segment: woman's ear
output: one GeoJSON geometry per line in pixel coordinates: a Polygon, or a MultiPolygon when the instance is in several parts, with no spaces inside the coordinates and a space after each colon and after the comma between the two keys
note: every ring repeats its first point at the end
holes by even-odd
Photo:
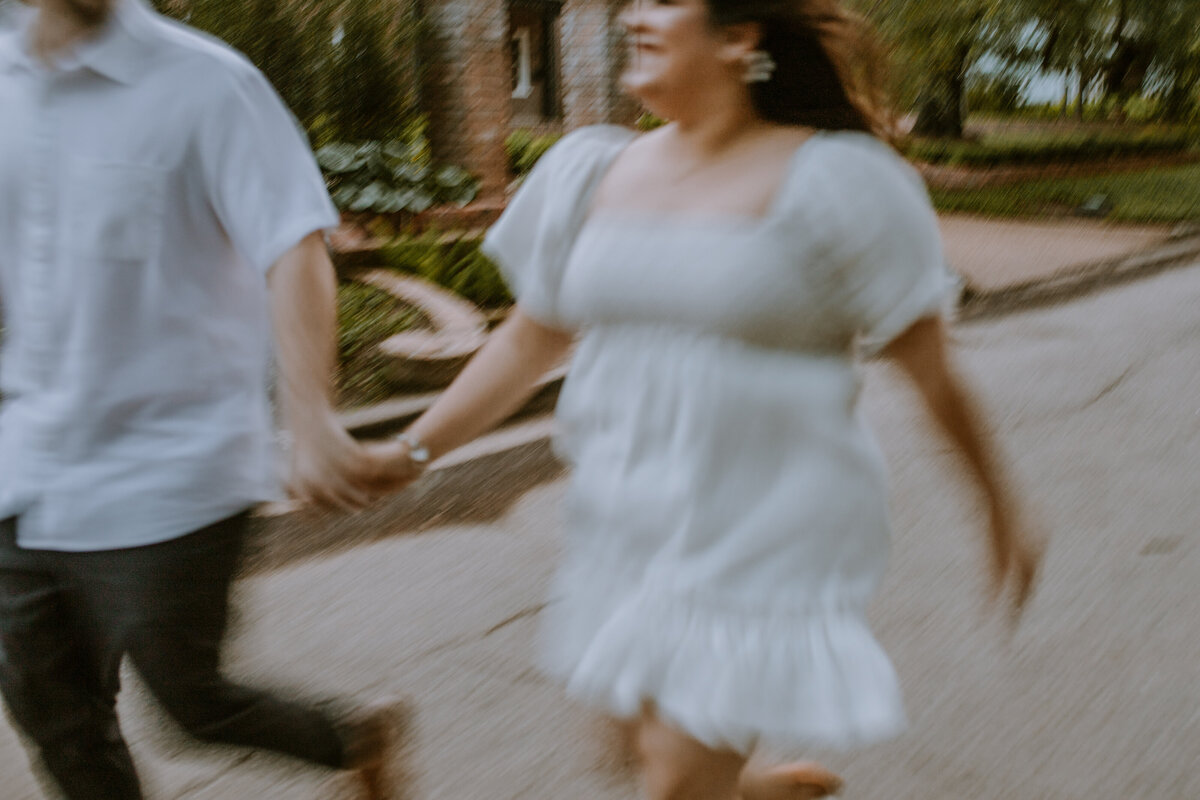
{"type": "Polygon", "coordinates": [[[763,37],[761,25],[756,22],[745,22],[723,26],[721,30],[722,43],[720,50],[721,59],[731,64],[741,64],[749,53],[758,49],[763,37]]]}

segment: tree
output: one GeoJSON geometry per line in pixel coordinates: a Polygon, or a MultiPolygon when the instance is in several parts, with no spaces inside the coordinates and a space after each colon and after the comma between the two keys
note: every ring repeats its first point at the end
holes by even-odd
{"type": "Polygon", "coordinates": [[[404,132],[419,109],[419,44],[424,28],[415,2],[399,0],[151,0],[159,10],[218,37],[246,55],[265,74],[311,135],[321,143],[336,139],[354,141],[391,138],[404,132]]]}
{"type": "MultiPolygon", "coordinates": [[[[1128,23],[1126,0],[1017,0],[1023,7],[1032,26],[1025,54],[1026,60],[1035,63],[1042,72],[1054,72],[1074,77],[1075,83],[1076,115],[1083,120],[1088,98],[1104,74],[1114,50],[1114,38],[1121,38],[1128,23]]],[[[1069,99],[1064,97],[1064,114],[1069,99]]]]}
{"type": "Polygon", "coordinates": [[[1200,28],[1197,24],[1194,0],[1140,0],[1136,5],[1139,11],[1136,24],[1140,41],[1145,42],[1150,54],[1145,74],[1142,78],[1143,86],[1159,96],[1161,100],[1161,112],[1168,121],[1190,121],[1200,112],[1200,58],[1200,28]]]}
{"type": "Polygon", "coordinates": [[[967,110],[966,102],[969,79],[979,61],[1023,23],[1009,0],[958,0],[951,4],[938,0],[869,0],[859,4],[894,47],[894,56],[901,67],[900,93],[917,111],[913,133],[920,136],[959,138],[963,137],[967,110]]]}

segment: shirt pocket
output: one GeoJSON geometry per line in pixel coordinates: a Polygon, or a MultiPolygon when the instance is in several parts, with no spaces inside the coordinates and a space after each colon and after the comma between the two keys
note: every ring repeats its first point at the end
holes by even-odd
{"type": "Polygon", "coordinates": [[[67,199],[65,205],[66,240],[71,254],[89,260],[146,263],[156,258],[162,239],[166,170],[150,165],[73,159],[68,163],[67,199]]]}

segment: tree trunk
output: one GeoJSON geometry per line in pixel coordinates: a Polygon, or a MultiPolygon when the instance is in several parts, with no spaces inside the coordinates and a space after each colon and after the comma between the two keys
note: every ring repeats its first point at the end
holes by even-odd
{"type": "Polygon", "coordinates": [[[952,62],[947,69],[933,73],[922,92],[918,104],[918,114],[912,134],[922,137],[963,139],[965,131],[965,112],[966,80],[971,50],[969,43],[956,48],[952,62]]]}

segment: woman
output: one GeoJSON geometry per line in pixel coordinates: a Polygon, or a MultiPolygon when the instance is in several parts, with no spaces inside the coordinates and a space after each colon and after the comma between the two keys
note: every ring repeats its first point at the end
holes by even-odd
{"type": "Polygon", "coordinates": [[[609,126],[570,134],[543,159],[487,238],[486,246],[516,289],[518,308],[440,401],[402,437],[412,467],[469,441],[514,410],[582,332],[559,406],[562,451],[574,467],[566,553],[546,627],[546,665],[564,679],[570,693],[636,725],[647,799],[812,798],[836,789],[837,779],[814,766],[759,767],[763,757],[788,757],[814,746],[855,746],[896,734],[905,724],[895,674],[864,620],[864,609],[878,582],[889,550],[883,460],[859,416],[856,353],[875,350],[901,367],[970,465],[988,503],[993,577],[997,591],[1012,581],[1018,609],[1030,591],[1037,557],[1013,528],[1013,511],[975,416],[947,367],[939,315],[946,278],[934,215],[918,178],[874,133],[882,131],[866,62],[850,60],[860,35],[856,22],[831,0],[668,0],[633,4],[621,16],[633,49],[623,85],[650,111],[672,122],[644,136],[609,126]]]}

